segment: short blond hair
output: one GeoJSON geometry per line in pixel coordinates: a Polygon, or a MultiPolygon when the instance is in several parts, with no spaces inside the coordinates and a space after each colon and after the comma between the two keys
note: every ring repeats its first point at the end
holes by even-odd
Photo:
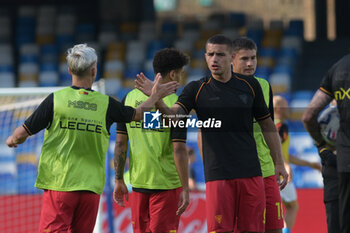
{"type": "Polygon", "coordinates": [[[97,55],[95,50],[91,47],[87,46],[87,44],[79,44],[74,46],[74,47],[67,50],[67,54],[66,58],[67,60],[68,66],[72,73],[78,76],[84,76],[88,70],[93,64],[97,62],[97,55]]]}

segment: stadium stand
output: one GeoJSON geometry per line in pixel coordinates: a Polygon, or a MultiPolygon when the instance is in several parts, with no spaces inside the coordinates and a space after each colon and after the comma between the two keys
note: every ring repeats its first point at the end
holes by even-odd
{"type": "MultiPolygon", "coordinates": [[[[216,33],[222,33],[233,39],[244,35],[253,39],[258,44],[258,68],[255,75],[270,81],[275,94],[287,95],[292,111],[292,117],[289,123],[291,131],[291,151],[308,159],[319,159],[311,141],[300,121],[301,113],[311,99],[312,91],[296,91],[295,87],[304,90],[300,76],[300,60],[305,61],[316,54],[311,44],[306,46],[308,54],[305,54],[303,35],[303,22],[299,20],[291,20],[287,26],[281,21],[271,21],[268,28],[264,28],[262,20],[257,18],[250,18],[243,13],[213,14],[206,20],[199,21],[198,19],[165,20],[158,22],[149,20],[138,22],[88,22],[81,20],[72,7],[41,6],[37,8],[26,6],[19,6],[13,19],[7,14],[0,15],[0,87],[42,87],[70,85],[71,80],[65,60],[65,50],[77,43],[87,43],[96,49],[100,55],[99,73],[98,78],[104,78],[106,86],[106,93],[121,100],[131,89],[137,73],[144,72],[149,78],[153,79],[152,59],[155,52],[159,49],[172,46],[182,50],[190,55],[191,63],[186,69],[184,84],[200,78],[208,73],[204,57],[204,46],[207,38],[216,33]]],[[[33,194],[41,192],[34,188],[39,152],[35,146],[24,151],[17,150],[15,154],[2,143],[0,147],[0,195],[11,194],[33,194]]],[[[293,167],[296,187],[322,187],[320,174],[315,174],[308,168],[293,167]]],[[[9,112],[0,112],[0,138],[3,143],[11,130],[6,126],[9,112]]],[[[197,149],[197,159],[194,166],[198,183],[204,182],[203,166],[197,149]]],[[[196,137],[192,136],[188,141],[196,148],[195,143],[196,137]]],[[[116,139],[112,128],[111,142],[116,139]]]]}
{"type": "MultiPolygon", "coordinates": [[[[298,66],[298,61],[303,51],[303,22],[299,20],[291,20],[287,26],[280,20],[274,20],[269,23],[268,28],[264,28],[262,20],[257,18],[249,18],[246,14],[236,12],[211,14],[206,20],[191,19],[185,20],[164,19],[158,23],[152,20],[146,20],[139,23],[128,21],[118,23],[106,22],[95,22],[80,18],[74,7],[41,6],[37,8],[26,6],[19,6],[17,11],[15,20],[5,15],[0,18],[0,23],[3,27],[0,36],[0,81],[1,87],[23,87],[69,85],[70,77],[65,60],[65,49],[76,43],[87,42],[98,50],[100,55],[99,76],[106,80],[106,93],[121,99],[133,86],[133,81],[137,73],[144,72],[148,77],[153,78],[152,59],[155,52],[162,48],[173,46],[185,51],[191,56],[191,64],[186,69],[184,84],[208,74],[204,58],[204,47],[206,39],[216,33],[223,33],[233,39],[242,34],[252,38],[258,44],[258,67],[256,75],[270,81],[272,87],[275,94],[290,94],[293,90],[295,71],[298,66]],[[15,47],[10,44],[12,29],[15,33],[15,47]],[[15,61],[15,54],[19,55],[15,61]]],[[[292,95],[291,101],[292,113],[292,120],[300,120],[300,112],[296,113],[297,109],[304,108],[310,99],[306,96],[292,95]]]]}

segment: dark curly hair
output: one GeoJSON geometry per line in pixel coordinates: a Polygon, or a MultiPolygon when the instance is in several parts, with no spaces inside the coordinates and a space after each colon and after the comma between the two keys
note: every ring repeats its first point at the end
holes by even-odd
{"type": "Polygon", "coordinates": [[[172,70],[182,69],[181,68],[189,63],[189,57],[184,53],[174,48],[166,48],[158,51],[154,56],[153,63],[153,67],[155,74],[159,73],[164,77],[172,70]]]}

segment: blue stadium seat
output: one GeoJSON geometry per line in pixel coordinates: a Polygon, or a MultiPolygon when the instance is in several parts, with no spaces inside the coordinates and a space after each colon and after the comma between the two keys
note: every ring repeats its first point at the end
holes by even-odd
{"type": "Polygon", "coordinates": [[[306,132],[306,131],[303,124],[300,120],[298,121],[294,120],[290,120],[289,122],[288,120],[288,127],[290,132],[306,132]]]}
{"type": "Polygon", "coordinates": [[[16,45],[18,47],[19,47],[24,44],[33,43],[34,43],[35,40],[34,35],[35,34],[22,34],[24,35],[19,35],[15,37],[16,45]]]}
{"type": "Polygon", "coordinates": [[[48,71],[54,72],[58,72],[58,65],[57,63],[49,62],[45,62],[41,64],[40,67],[40,71],[45,72],[50,72],[48,71]]]}
{"type": "Polygon", "coordinates": [[[6,195],[13,194],[17,194],[17,180],[15,175],[8,173],[0,173],[0,195],[6,195]]]}
{"type": "MultiPolygon", "coordinates": [[[[16,194],[17,190],[16,179],[17,170],[16,169],[16,158],[13,149],[8,148],[5,143],[6,138],[3,130],[1,130],[0,134],[0,138],[2,142],[1,144],[0,142],[0,194],[16,194]]],[[[0,117],[1,120],[1,117],[5,117],[5,115],[1,116],[0,117]]]]}
{"type": "Polygon", "coordinates": [[[288,74],[292,79],[293,75],[293,72],[292,67],[291,67],[288,65],[276,65],[274,68],[273,73],[283,73],[288,74]]]}
{"type": "Polygon", "coordinates": [[[23,44],[28,43],[35,43],[35,25],[36,21],[34,16],[19,16],[17,19],[16,30],[15,28],[16,34],[16,44],[18,48],[23,44]]]}
{"type": "Polygon", "coordinates": [[[271,71],[272,71],[270,67],[264,66],[258,66],[256,70],[255,75],[256,76],[260,78],[262,78],[266,80],[269,80],[270,74],[271,76],[271,71]]]}
{"type": "Polygon", "coordinates": [[[289,22],[289,26],[288,28],[285,32],[285,35],[290,36],[296,36],[300,38],[303,38],[304,30],[304,24],[302,20],[292,20],[289,22]]]}
{"type": "Polygon", "coordinates": [[[280,95],[287,100],[288,103],[290,103],[292,97],[291,93],[280,93],[282,94],[278,94],[280,95]]]}
{"type": "Polygon", "coordinates": [[[153,40],[148,43],[146,53],[146,59],[153,59],[154,56],[157,51],[159,50],[167,47],[167,45],[164,41],[160,40],[153,40]]]}
{"type": "Polygon", "coordinates": [[[126,94],[132,90],[131,88],[120,88],[117,94],[116,93],[116,97],[120,100],[122,100],[126,95],[126,94]]]}
{"type": "Polygon", "coordinates": [[[57,86],[59,83],[59,76],[57,71],[53,71],[47,70],[45,71],[41,71],[39,74],[39,86],[44,87],[48,87],[57,86]]]}
{"type": "Polygon", "coordinates": [[[269,47],[263,47],[258,51],[258,55],[261,57],[269,57],[276,58],[277,56],[277,50],[275,48],[269,47]]]}
{"type": "Polygon", "coordinates": [[[204,173],[204,169],[202,160],[198,149],[197,142],[195,141],[190,141],[192,142],[188,142],[187,145],[188,147],[192,147],[193,148],[196,155],[196,159],[193,164],[191,164],[195,172],[195,178],[196,182],[203,183],[205,182],[204,173]]]}
{"type": "Polygon", "coordinates": [[[17,185],[18,185],[17,189],[19,194],[32,194],[39,193],[40,191],[34,187],[35,182],[37,177],[37,166],[33,164],[29,163],[20,163],[18,164],[17,165],[17,185]]]}
{"type": "Polygon", "coordinates": [[[232,27],[236,28],[240,28],[244,26],[245,26],[246,22],[246,17],[244,13],[234,12],[232,12],[228,14],[229,20],[229,25],[232,27]]]}
{"type": "Polygon", "coordinates": [[[8,87],[10,88],[15,87],[15,82],[16,84],[14,72],[0,72],[0,86],[6,88],[4,87],[8,87]]]}
{"type": "Polygon", "coordinates": [[[44,54],[50,54],[52,53],[57,54],[58,52],[58,48],[56,44],[46,44],[42,46],[41,47],[41,53],[44,54]]]}
{"type": "Polygon", "coordinates": [[[14,67],[13,65],[1,64],[0,65],[0,73],[7,73],[14,72],[14,67]]]}
{"type": "Polygon", "coordinates": [[[300,91],[296,91],[292,93],[292,100],[303,100],[310,101],[312,98],[314,94],[314,92],[310,90],[298,90],[300,91]]]}
{"type": "Polygon", "coordinates": [[[115,96],[118,92],[122,87],[122,83],[121,79],[117,77],[112,77],[114,78],[109,78],[105,79],[105,91],[107,95],[110,95],[115,96]]]}
{"type": "Polygon", "coordinates": [[[24,54],[20,55],[20,63],[38,63],[39,59],[38,60],[38,55],[34,54],[24,54]]]}
{"type": "Polygon", "coordinates": [[[127,79],[136,79],[136,75],[143,71],[143,68],[140,66],[129,66],[131,67],[127,67],[124,72],[124,78],[127,79]]]}
{"type": "Polygon", "coordinates": [[[81,43],[93,41],[95,40],[96,29],[94,24],[90,23],[81,23],[83,24],[78,24],[76,28],[76,34],[75,39],[76,43],[81,43]]]}
{"type": "Polygon", "coordinates": [[[297,48],[289,47],[284,47],[280,49],[280,57],[290,57],[292,59],[297,59],[298,57],[298,53],[297,48]]]}
{"type": "Polygon", "coordinates": [[[70,74],[68,73],[60,73],[59,76],[59,81],[60,85],[65,86],[70,86],[72,81],[72,78],[70,74]]]}
{"type": "Polygon", "coordinates": [[[74,43],[74,36],[69,34],[60,34],[62,35],[57,35],[56,38],[56,42],[57,44],[60,48],[64,47],[68,46],[66,47],[71,47],[74,43]]]}
{"type": "Polygon", "coordinates": [[[161,26],[161,32],[160,37],[167,43],[172,44],[178,37],[177,33],[178,27],[176,22],[170,21],[165,21],[161,26]]]}
{"type": "Polygon", "coordinates": [[[248,29],[247,33],[247,37],[251,38],[257,45],[258,49],[258,52],[261,48],[261,43],[263,36],[264,33],[263,30],[259,29],[248,29]]]}

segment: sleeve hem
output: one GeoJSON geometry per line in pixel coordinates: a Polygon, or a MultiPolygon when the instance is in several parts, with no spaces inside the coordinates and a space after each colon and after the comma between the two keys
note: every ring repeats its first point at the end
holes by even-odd
{"type": "Polygon", "coordinates": [[[23,126],[26,131],[30,136],[33,135],[26,125],[24,123],[23,126]]]}
{"type": "Polygon", "coordinates": [[[187,115],[189,112],[185,106],[185,105],[180,102],[176,102],[176,104],[180,105],[185,111],[187,115]]]}
{"type": "Polygon", "coordinates": [[[186,140],[184,139],[172,139],[172,142],[179,142],[186,143],[186,140]]]}
{"type": "Polygon", "coordinates": [[[117,130],[117,133],[122,134],[123,134],[127,135],[127,131],[117,130]]]}
{"type": "Polygon", "coordinates": [[[255,119],[258,121],[264,120],[270,117],[271,115],[269,112],[268,114],[262,117],[258,118],[255,119]]]}
{"type": "Polygon", "coordinates": [[[333,97],[333,94],[322,87],[318,88],[321,89],[319,90],[330,96],[333,97]]]}

